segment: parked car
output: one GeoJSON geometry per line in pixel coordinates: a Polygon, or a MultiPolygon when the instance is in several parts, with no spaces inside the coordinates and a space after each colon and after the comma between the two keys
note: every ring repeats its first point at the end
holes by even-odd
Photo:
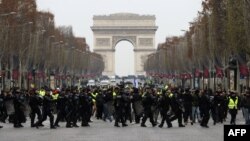
{"type": "Polygon", "coordinates": [[[87,84],[87,86],[95,86],[96,85],[95,80],[89,80],[87,84]]]}
{"type": "Polygon", "coordinates": [[[110,85],[110,81],[108,80],[101,80],[100,82],[100,86],[106,86],[110,85]]]}

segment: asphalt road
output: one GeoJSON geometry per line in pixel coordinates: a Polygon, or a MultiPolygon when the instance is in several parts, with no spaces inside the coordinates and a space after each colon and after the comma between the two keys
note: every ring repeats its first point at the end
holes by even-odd
{"type": "MultiPolygon", "coordinates": [[[[30,123],[29,119],[24,125],[26,127],[19,129],[13,128],[13,125],[8,123],[0,123],[4,128],[0,129],[0,141],[223,141],[223,124],[218,124],[214,126],[210,117],[209,128],[208,129],[200,127],[197,123],[193,125],[188,124],[185,128],[179,128],[177,122],[178,121],[173,122],[173,128],[169,129],[166,126],[162,128],[154,127],[153,128],[147,120],[147,128],[140,127],[140,125],[136,124],[128,124],[128,127],[122,127],[118,128],[114,127],[114,122],[111,123],[100,120],[93,119],[90,127],[69,128],[65,128],[65,123],[59,123],[61,127],[54,129],[50,129],[48,120],[44,122],[45,125],[46,126],[38,129],[34,128],[30,128],[30,123]]],[[[240,111],[237,117],[237,124],[245,124],[240,111]]],[[[225,124],[228,124],[229,120],[228,118],[225,124]]],[[[230,116],[227,117],[230,118],[230,116]]],[[[80,123],[77,124],[80,125],[80,123]]]]}

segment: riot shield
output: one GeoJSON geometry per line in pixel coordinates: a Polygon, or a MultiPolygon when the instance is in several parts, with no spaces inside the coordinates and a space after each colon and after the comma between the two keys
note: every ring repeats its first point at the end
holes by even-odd
{"type": "Polygon", "coordinates": [[[136,115],[141,115],[142,114],[144,109],[143,110],[142,102],[141,101],[137,101],[133,103],[134,105],[134,111],[136,115]]]}
{"type": "Polygon", "coordinates": [[[7,109],[7,114],[10,115],[14,114],[15,111],[14,106],[13,100],[7,100],[6,102],[5,100],[6,111],[7,109]]]}
{"type": "Polygon", "coordinates": [[[23,103],[22,101],[22,106],[20,107],[23,112],[26,118],[27,117],[30,115],[31,111],[30,105],[29,105],[28,101],[24,101],[23,103]]]}

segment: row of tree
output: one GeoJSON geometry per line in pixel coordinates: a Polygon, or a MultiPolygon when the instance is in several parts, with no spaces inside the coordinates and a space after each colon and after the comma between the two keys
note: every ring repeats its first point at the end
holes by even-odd
{"type": "Polygon", "coordinates": [[[37,11],[36,2],[35,0],[2,0],[0,4],[0,66],[1,88],[10,87],[14,85],[24,88],[28,88],[31,83],[35,83],[35,86],[47,85],[49,86],[52,76],[56,79],[57,85],[74,85],[75,82],[81,78],[92,77],[100,75],[104,68],[104,64],[101,56],[90,52],[87,44],[84,38],[75,37],[71,26],[65,26],[55,27],[54,16],[52,13],[48,12],[37,11]]]}
{"type": "MultiPolygon", "coordinates": [[[[250,0],[204,0],[202,3],[202,11],[198,12],[198,16],[190,23],[190,27],[188,31],[185,31],[185,35],[180,37],[167,37],[165,43],[159,44],[157,52],[149,56],[146,62],[145,67],[146,72],[151,76],[186,79],[203,78],[215,78],[230,79],[230,71],[234,71],[235,83],[234,89],[238,89],[237,84],[240,76],[247,79],[247,86],[249,86],[249,70],[250,40],[250,0]]],[[[225,87],[231,85],[229,80],[224,83],[225,87]]]]}

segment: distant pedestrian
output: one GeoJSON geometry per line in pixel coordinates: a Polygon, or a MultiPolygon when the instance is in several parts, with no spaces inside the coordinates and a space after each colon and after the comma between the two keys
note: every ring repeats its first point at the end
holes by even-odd
{"type": "Polygon", "coordinates": [[[230,91],[230,95],[228,100],[228,104],[229,112],[231,116],[231,119],[230,124],[235,125],[236,123],[236,119],[238,108],[239,99],[238,96],[237,96],[235,91],[230,91]]]}
{"type": "Polygon", "coordinates": [[[209,128],[209,126],[207,125],[209,121],[210,116],[209,112],[210,112],[211,105],[209,96],[207,91],[201,91],[200,105],[199,103],[200,107],[201,117],[202,119],[200,124],[202,127],[209,128]]]}

